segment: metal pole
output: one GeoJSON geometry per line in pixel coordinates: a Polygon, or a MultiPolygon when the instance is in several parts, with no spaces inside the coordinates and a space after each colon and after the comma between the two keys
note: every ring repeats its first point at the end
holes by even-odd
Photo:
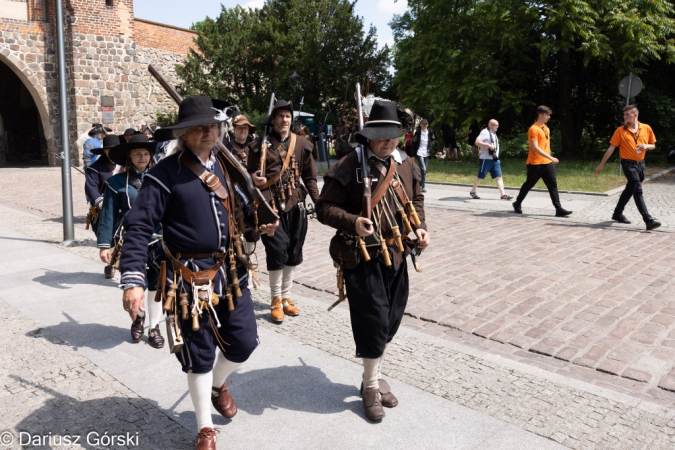
{"type": "Polygon", "coordinates": [[[64,37],[63,26],[63,13],[62,0],[56,0],[56,19],[57,41],[58,72],[59,100],[62,152],[62,191],[63,213],[63,230],[64,238],[63,245],[69,246],[74,239],[74,231],[71,174],[70,167],[70,157],[67,102],[64,37]]]}

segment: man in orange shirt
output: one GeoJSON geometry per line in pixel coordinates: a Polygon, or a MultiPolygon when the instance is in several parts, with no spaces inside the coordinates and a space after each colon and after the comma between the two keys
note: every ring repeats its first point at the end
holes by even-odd
{"type": "Polygon", "coordinates": [[[527,179],[521,188],[516,200],[512,205],[515,213],[522,214],[522,210],[521,205],[528,192],[533,188],[540,179],[542,178],[548,190],[553,204],[556,209],[556,217],[566,217],[573,213],[562,208],[557,187],[557,182],[555,165],[560,161],[551,155],[550,144],[550,130],[545,124],[549,120],[552,113],[551,108],[542,105],[537,108],[537,121],[532,125],[528,131],[529,152],[527,160],[527,179]]]}
{"type": "Polygon", "coordinates": [[[645,177],[645,169],[643,161],[647,150],[654,150],[656,141],[655,136],[650,126],[638,121],[638,110],[636,106],[631,105],[624,107],[624,115],[625,125],[616,129],[610,141],[610,145],[599,165],[595,170],[595,174],[599,175],[607,161],[618,146],[622,166],[627,182],[626,186],[619,199],[612,217],[614,221],[627,224],[631,223],[623,214],[624,209],[631,197],[633,197],[638,210],[645,221],[647,230],[652,230],[660,227],[661,223],[654,219],[648,212],[643,196],[642,183],[645,177]]]}

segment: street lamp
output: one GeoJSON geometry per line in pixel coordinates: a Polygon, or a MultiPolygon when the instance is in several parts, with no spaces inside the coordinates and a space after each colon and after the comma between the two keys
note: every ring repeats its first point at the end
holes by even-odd
{"type": "Polygon", "coordinates": [[[299,84],[302,78],[295,70],[289,78],[289,81],[293,89],[294,94],[293,97],[293,103],[294,109],[297,102],[296,97],[297,90],[299,86],[299,84]]]}

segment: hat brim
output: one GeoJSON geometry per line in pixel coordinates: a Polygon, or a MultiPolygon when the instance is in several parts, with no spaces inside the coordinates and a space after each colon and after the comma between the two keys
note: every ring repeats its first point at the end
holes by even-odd
{"type": "Polygon", "coordinates": [[[153,134],[153,138],[158,142],[168,141],[174,139],[173,130],[193,127],[197,126],[215,124],[224,122],[224,120],[215,119],[215,115],[211,114],[209,115],[196,116],[178,123],[175,125],[163,127],[156,130],[153,134]]]}
{"type": "Polygon", "coordinates": [[[89,131],[88,134],[91,138],[92,137],[96,134],[102,133],[104,134],[111,133],[112,131],[112,129],[105,127],[103,128],[95,128],[89,131]]]}
{"type": "Polygon", "coordinates": [[[157,144],[156,142],[138,142],[136,143],[126,143],[115,146],[110,149],[108,154],[108,158],[113,162],[121,166],[125,165],[127,160],[127,156],[130,151],[136,149],[147,149],[150,153],[152,157],[155,152],[157,144]]]}
{"type": "Polygon", "coordinates": [[[355,138],[360,144],[366,145],[369,140],[379,140],[396,139],[404,135],[405,131],[402,127],[398,127],[394,125],[386,125],[384,126],[365,126],[360,132],[356,133],[355,138]]]}
{"type": "Polygon", "coordinates": [[[101,148],[91,149],[91,153],[96,155],[100,155],[104,153],[104,150],[111,148],[109,147],[107,148],[101,148]]]}

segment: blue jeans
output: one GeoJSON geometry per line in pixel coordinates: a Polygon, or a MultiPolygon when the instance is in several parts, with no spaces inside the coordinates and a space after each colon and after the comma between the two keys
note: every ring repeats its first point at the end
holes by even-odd
{"type": "Polygon", "coordinates": [[[418,163],[421,173],[421,177],[422,175],[420,186],[421,184],[421,188],[425,188],[425,180],[427,169],[429,159],[428,155],[427,157],[423,157],[418,155],[417,158],[418,163]]]}

